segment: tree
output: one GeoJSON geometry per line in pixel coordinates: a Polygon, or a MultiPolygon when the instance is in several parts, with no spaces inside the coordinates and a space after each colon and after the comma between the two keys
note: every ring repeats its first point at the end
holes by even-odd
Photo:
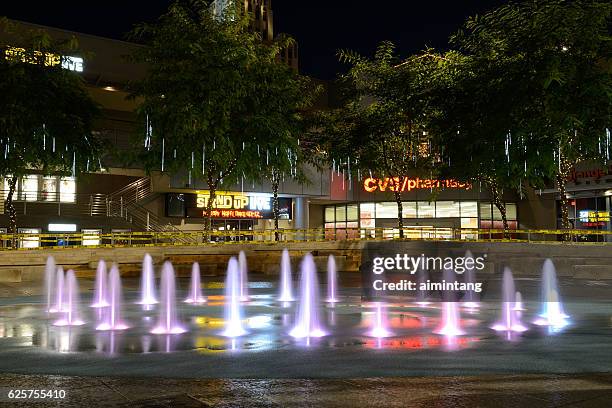
{"type": "Polygon", "coordinates": [[[610,35],[612,6],[609,2],[580,0],[537,0],[528,2],[510,3],[482,16],[469,19],[464,29],[454,36],[453,41],[461,51],[478,62],[495,68],[488,73],[498,72],[496,82],[500,89],[496,100],[509,99],[506,104],[507,114],[517,134],[522,135],[528,148],[535,153],[526,159],[526,166],[537,169],[532,173],[540,184],[551,178],[555,180],[561,198],[562,228],[569,229],[569,202],[565,189],[565,184],[573,163],[590,159],[598,161],[609,159],[611,145],[607,142],[612,110],[612,72],[610,62],[612,55],[612,39],[610,35]]]}
{"type": "Polygon", "coordinates": [[[269,181],[272,187],[275,239],[279,241],[279,206],[278,195],[280,183],[284,180],[289,179],[304,183],[308,182],[302,166],[312,162],[312,155],[307,153],[308,144],[301,144],[300,139],[307,131],[310,122],[306,119],[306,111],[312,104],[314,98],[320,90],[318,86],[314,86],[311,80],[301,76],[286,65],[277,60],[281,50],[292,45],[293,39],[281,35],[273,44],[258,48],[261,54],[257,61],[257,66],[252,66],[248,72],[249,80],[255,87],[249,108],[242,119],[244,126],[244,133],[250,135],[257,148],[257,159],[255,163],[258,167],[256,173],[260,181],[269,181]]]}
{"type": "Polygon", "coordinates": [[[369,59],[349,51],[340,51],[340,59],[352,65],[349,71],[341,80],[347,91],[347,102],[339,109],[321,114],[320,125],[322,136],[322,149],[326,154],[333,171],[340,171],[344,174],[361,176],[362,174],[389,180],[389,190],[393,192],[398,211],[398,226],[400,239],[404,237],[400,178],[410,173],[432,174],[437,155],[428,139],[423,119],[428,107],[421,95],[428,85],[429,58],[412,57],[402,62],[396,54],[394,44],[384,41],[379,46],[373,59],[369,59]]]}
{"type": "MultiPolygon", "coordinates": [[[[135,160],[145,164],[146,169],[174,173],[188,170],[190,178],[201,178],[207,182],[209,190],[206,231],[210,231],[213,207],[218,187],[246,180],[259,180],[267,175],[277,187],[281,174],[294,166],[300,117],[298,110],[308,99],[304,80],[277,61],[279,50],[291,40],[283,40],[273,44],[264,44],[260,36],[249,28],[250,17],[238,2],[229,2],[223,14],[214,13],[205,0],[175,1],[166,13],[154,24],[141,24],[134,29],[130,37],[146,45],[133,56],[134,61],[147,63],[149,68],[146,78],[133,84],[132,97],[143,101],[138,110],[142,123],[146,123],[144,149],[138,148],[135,160]],[[283,152],[270,161],[270,151],[283,152]],[[290,151],[291,159],[281,159],[290,151]],[[267,160],[263,166],[262,161],[266,156],[267,160]]],[[[275,198],[276,211],[279,204],[275,198]]]]}
{"type": "Polygon", "coordinates": [[[92,124],[99,111],[97,106],[85,90],[82,79],[74,72],[61,67],[68,56],[78,52],[76,40],[64,41],[54,41],[43,31],[21,34],[6,20],[1,20],[0,27],[15,39],[15,44],[1,44],[3,52],[0,56],[0,140],[0,174],[9,180],[7,203],[10,222],[8,232],[15,233],[17,224],[13,200],[18,179],[33,171],[49,175],[54,174],[75,176],[84,171],[91,171],[99,167],[102,144],[92,133],[92,124]]]}

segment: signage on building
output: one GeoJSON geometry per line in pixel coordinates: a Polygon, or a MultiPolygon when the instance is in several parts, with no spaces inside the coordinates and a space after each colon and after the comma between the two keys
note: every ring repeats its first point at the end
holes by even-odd
{"type": "Polygon", "coordinates": [[[424,189],[436,189],[440,188],[445,189],[455,189],[470,190],[473,186],[469,183],[460,182],[453,179],[423,179],[418,177],[414,178],[405,176],[406,177],[397,177],[391,178],[387,177],[383,178],[366,178],[363,183],[363,187],[366,192],[373,193],[378,191],[383,192],[388,191],[393,192],[397,191],[402,192],[409,192],[413,190],[424,189]]]}
{"type": "MultiPolygon", "coordinates": [[[[256,193],[217,192],[215,200],[212,207],[211,214],[212,218],[229,219],[273,219],[273,198],[272,194],[256,193]]],[[[207,211],[209,199],[209,191],[200,191],[196,194],[186,194],[185,197],[187,217],[196,218],[203,218],[207,216],[207,211]]],[[[279,198],[279,219],[290,219],[292,212],[292,200],[288,198],[279,198]]]]}
{"type": "Polygon", "coordinates": [[[582,210],[579,213],[579,219],[584,227],[596,227],[605,226],[610,220],[610,214],[606,211],[582,210]]]}
{"type": "Polygon", "coordinates": [[[26,62],[35,64],[40,57],[44,57],[44,65],[50,67],[59,65],[63,68],[72,71],[79,72],[83,72],[84,64],[83,58],[71,56],[62,56],[51,53],[43,53],[39,51],[34,51],[33,53],[34,59],[28,54],[24,48],[8,46],[5,50],[5,56],[7,60],[26,62]]]}
{"type": "Polygon", "coordinates": [[[570,173],[568,177],[568,181],[575,182],[585,180],[598,180],[607,176],[612,176],[612,163],[606,167],[602,168],[601,167],[597,167],[582,169],[573,168],[570,173]]]}

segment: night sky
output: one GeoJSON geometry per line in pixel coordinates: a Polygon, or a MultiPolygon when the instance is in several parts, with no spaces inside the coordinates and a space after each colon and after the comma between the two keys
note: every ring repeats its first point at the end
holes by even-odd
{"type": "MultiPolygon", "coordinates": [[[[433,0],[424,1],[408,0],[309,0],[273,0],[275,31],[288,33],[298,40],[300,49],[300,68],[302,73],[323,79],[331,79],[346,68],[337,61],[337,49],[351,49],[370,56],[379,41],[390,40],[396,43],[401,54],[405,55],[421,50],[426,46],[445,47],[449,35],[458,29],[467,16],[481,13],[505,2],[501,0],[433,0]]],[[[86,33],[119,39],[123,39],[134,23],[142,21],[152,21],[163,12],[171,1],[161,0],[47,1],[5,0],[0,7],[0,16],[86,33]]]]}

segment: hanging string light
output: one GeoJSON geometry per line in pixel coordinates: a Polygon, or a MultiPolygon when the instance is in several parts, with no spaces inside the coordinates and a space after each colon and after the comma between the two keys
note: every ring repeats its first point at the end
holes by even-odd
{"type": "Polygon", "coordinates": [[[161,170],[163,173],[165,166],[165,138],[162,138],[162,143],[161,160],[161,170]]]}

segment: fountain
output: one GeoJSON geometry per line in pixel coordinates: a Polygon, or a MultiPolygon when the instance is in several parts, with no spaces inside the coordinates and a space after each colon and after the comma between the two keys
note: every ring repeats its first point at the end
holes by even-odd
{"type": "Polygon", "coordinates": [[[287,249],[284,249],[282,253],[280,275],[281,275],[280,290],[281,288],[279,299],[277,299],[281,302],[290,302],[294,301],[292,293],[292,287],[291,266],[289,253],[287,249]]]}
{"type": "Polygon", "coordinates": [[[196,261],[192,266],[191,282],[190,286],[189,295],[183,302],[193,304],[199,304],[206,303],[206,298],[202,294],[201,284],[200,269],[199,265],[196,261]]]}
{"type": "Polygon", "coordinates": [[[110,330],[112,331],[117,330],[124,330],[129,327],[122,321],[121,316],[122,291],[120,274],[117,265],[114,263],[108,276],[108,298],[109,306],[103,309],[103,313],[102,322],[95,329],[105,331],[110,330]]]}
{"type": "Polygon", "coordinates": [[[225,285],[225,328],[221,335],[228,337],[236,337],[244,335],[247,333],[243,326],[242,318],[241,295],[241,267],[234,257],[229,260],[225,285]]]}
{"type": "Polygon", "coordinates": [[[314,260],[311,254],[307,254],[304,258],[301,265],[300,288],[300,298],[297,310],[296,319],[296,324],[289,334],[296,338],[322,337],[326,335],[320,324],[319,311],[319,303],[318,282],[314,260]]]}
{"type": "Polygon", "coordinates": [[[339,301],[337,297],[337,268],[334,256],[330,254],[328,258],[327,268],[327,272],[328,296],[326,300],[327,302],[334,303],[339,301]]]}
{"type": "Polygon", "coordinates": [[[107,287],[107,270],[105,262],[103,260],[99,260],[96,272],[96,277],[94,293],[94,302],[90,307],[97,308],[101,308],[109,306],[108,300],[107,287]]]}
{"type": "Polygon", "coordinates": [[[513,310],[517,312],[521,312],[526,310],[523,305],[521,292],[517,291],[515,294],[515,301],[514,305],[513,310]]]}
{"type": "Polygon", "coordinates": [[[144,257],[142,266],[141,289],[141,298],[138,304],[146,305],[150,305],[157,304],[158,302],[155,295],[155,277],[152,257],[148,253],[144,257]]]}
{"type": "Polygon", "coordinates": [[[368,336],[373,337],[379,338],[392,336],[392,333],[387,329],[386,318],[385,306],[380,302],[376,302],[376,307],[375,318],[372,323],[372,328],[367,334],[368,336]]]}
{"type": "MultiPolygon", "coordinates": [[[[473,291],[468,290],[465,295],[463,301],[463,306],[469,309],[475,309],[479,307],[479,298],[478,294],[473,291]]],[[[476,281],[476,271],[474,266],[470,267],[470,268],[466,267],[465,275],[465,281],[468,287],[472,286],[476,281]]],[[[469,258],[474,259],[473,254],[468,250],[465,255],[465,258],[469,258]]]]}
{"type": "Polygon", "coordinates": [[[52,304],[54,300],[54,283],[56,271],[56,266],[54,258],[50,256],[47,260],[45,267],[45,276],[44,280],[46,297],[46,311],[50,313],[53,309],[52,304]]]}
{"type": "Polygon", "coordinates": [[[240,251],[238,260],[239,266],[239,270],[240,276],[239,274],[240,292],[239,290],[240,297],[240,301],[249,301],[248,286],[248,266],[246,256],[244,251],[240,251]]]}
{"type": "Polygon", "coordinates": [[[564,313],[564,309],[559,297],[558,285],[555,267],[551,260],[547,259],[543,266],[542,289],[542,312],[534,322],[534,324],[552,326],[558,328],[563,327],[569,324],[568,320],[569,316],[564,313]]]}
{"type": "Polygon", "coordinates": [[[64,311],[64,290],[65,292],[64,281],[65,281],[64,272],[62,267],[58,267],[55,274],[55,281],[54,279],[55,287],[55,305],[49,309],[49,312],[54,313],[58,313],[64,311]]]}
{"type": "MultiPolygon", "coordinates": [[[[429,295],[428,291],[420,289],[417,292],[417,301],[416,303],[420,306],[426,306],[432,303],[427,300],[429,295]]],[[[419,289],[427,282],[429,278],[427,270],[423,268],[419,268],[418,273],[418,283],[419,289]]]]}
{"type": "Polygon", "coordinates": [[[501,320],[492,326],[492,329],[499,331],[503,331],[522,332],[528,329],[521,323],[519,312],[515,311],[516,301],[516,294],[514,281],[512,273],[509,268],[505,268],[503,273],[502,290],[502,313],[501,320]]]}
{"type": "Polygon", "coordinates": [[[151,332],[154,334],[179,334],[187,331],[183,328],[178,320],[176,306],[176,298],[175,277],[173,268],[171,263],[166,261],[162,268],[160,294],[161,306],[160,306],[158,323],[151,332]]]}
{"type": "MultiPolygon", "coordinates": [[[[444,300],[442,310],[442,316],[441,323],[437,329],[433,333],[446,336],[456,336],[466,334],[460,327],[460,313],[457,301],[456,301],[454,293],[446,290],[443,294],[444,300]]],[[[456,275],[454,271],[445,268],[443,275],[443,279],[447,282],[454,282],[456,279],[456,275]]]]}
{"type": "Polygon", "coordinates": [[[73,270],[69,270],[66,275],[66,297],[63,309],[64,317],[54,322],[53,325],[58,326],[79,326],[85,324],[83,320],[80,319],[78,310],[79,298],[79,289],[75,274],[73,270]]]}

